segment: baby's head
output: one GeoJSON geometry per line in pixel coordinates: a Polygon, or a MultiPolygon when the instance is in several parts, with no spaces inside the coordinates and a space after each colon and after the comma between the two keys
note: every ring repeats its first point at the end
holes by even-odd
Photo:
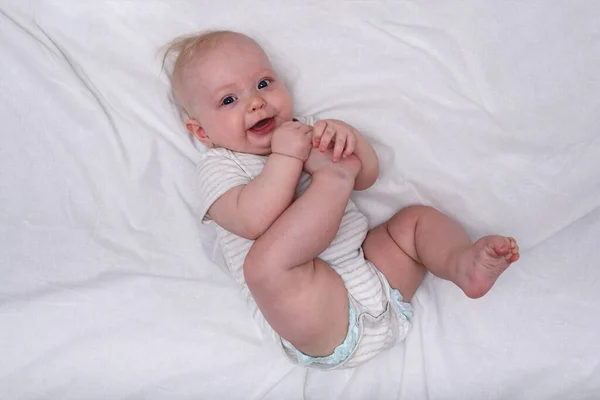
{"type": "Polygon", "coordinates": [[[165,54],[165,59],[170,56],[176,56],[171,79],[173,93],[178,104],[184,110],[186,128],[207,147],[223,147],[234,151],[265,155],[270,153],[271,136],[274,130],[284,122],[292,119],[293,107],[291,97],[286,87],[274,70],[264,50],[252,39],[242,34],[228,31],[218,31],[175,39],[170,45],[165,54]]]}

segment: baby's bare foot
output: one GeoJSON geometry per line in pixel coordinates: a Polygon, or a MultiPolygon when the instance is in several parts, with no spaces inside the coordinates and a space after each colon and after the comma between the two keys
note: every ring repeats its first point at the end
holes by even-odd
{"type": "Polygon", "coordinates": [[[519,248],[514,238],[499,236],[487,236],[480,239],[457,256],[458,266],[458,278],[456,283],[459,285],[466,295],[472,298],[477,298],[481,297],[487,293],[495,283],[497,279],[511,264],[519,259],[519,248]]]}
{"type": "Polygon", "coordinates": [[[308,173],[312,175],[321,171],[328,170],[351,176],[353,179],[357,176],[361,169],[361,162],[355,155],[351,155],[336,162],[332,162],[333,153],[330,149],[323,153],[317,148],[313,148],[311,151],[309,156],[304,165],[304,170],[308,173]]]}

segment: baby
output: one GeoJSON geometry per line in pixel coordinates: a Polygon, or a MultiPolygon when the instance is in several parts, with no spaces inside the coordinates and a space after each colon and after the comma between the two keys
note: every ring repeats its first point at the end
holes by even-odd
{"type": "Polygon", "coordinates": [[[514,238],[487,235],[473,244],[460,226],[433,208],[414,206],[403,209],[382,225],[369,230],[366,218],[350,200],[351,191],[368,189],[378,178],[378,158],[370,144],[355,128],[339,120],[295,119],[290,93],[260,46],[252,38],[227,30],[176,39],[168,48],[165,57],[176,56],[171,77],[173,94],[185,115],[185,126],[208,150],[198,163],[197,174],[201,195],[200,203],[203,222],[216,221],[218,236],[230,273],[252,299],[276,335],[285,353],[294,362],[315,368],[326,369],[357,366],[406,337],[413,310],[409,303],[427,271],[453,282],[469,297],[476,298],[486,294],[503,271],[520,257],[514,238]]]}

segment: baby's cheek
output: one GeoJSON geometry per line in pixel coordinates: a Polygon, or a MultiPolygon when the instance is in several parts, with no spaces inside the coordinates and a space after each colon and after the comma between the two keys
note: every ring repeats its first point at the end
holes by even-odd
{"type": "Polygon", "coordinates": [[[285,105],[279,109],[279,115],[282,120],[287,121],[293,120],[293,113],[292,109],[291,104],[290,105],[286,107],[285,105]]]}
{"type": "Polygon", "coordinates": [[[277,102],[280,116],[283,119],[287,121],[292,120],[293,114],[293,103],[291,98],[287,92],[281,92],[279,98],[277,102]]]}

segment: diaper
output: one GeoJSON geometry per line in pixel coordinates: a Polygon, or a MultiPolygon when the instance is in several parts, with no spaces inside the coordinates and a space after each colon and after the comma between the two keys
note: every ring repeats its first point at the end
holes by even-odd
{"type": "Polygon", "coordinates": [[[408,302],[403,302],[403,298],[398,290],[391,288],[388,283],[387,288],[388,307],[381,315],[374,317],[367,312],[361,312],[363,307],[349,294],[349,300],[348,331],[343,343],[336,347],[333,353],[327,356],[315,357],[307,355],[298,350],[285,339],[281,338],[281,343],[285,353],[293,362],[306,367],[326,370],[345,367],[347,368],[354,367],[366,361],[397,342],[405,338],[413,316],[412,306],[408,302]],[[374,328],[383,331],[384,335],[371,335],[369,342],[361,340],[374,328]],[[377,340],[379,336],[382,340],[377,340]]]}

